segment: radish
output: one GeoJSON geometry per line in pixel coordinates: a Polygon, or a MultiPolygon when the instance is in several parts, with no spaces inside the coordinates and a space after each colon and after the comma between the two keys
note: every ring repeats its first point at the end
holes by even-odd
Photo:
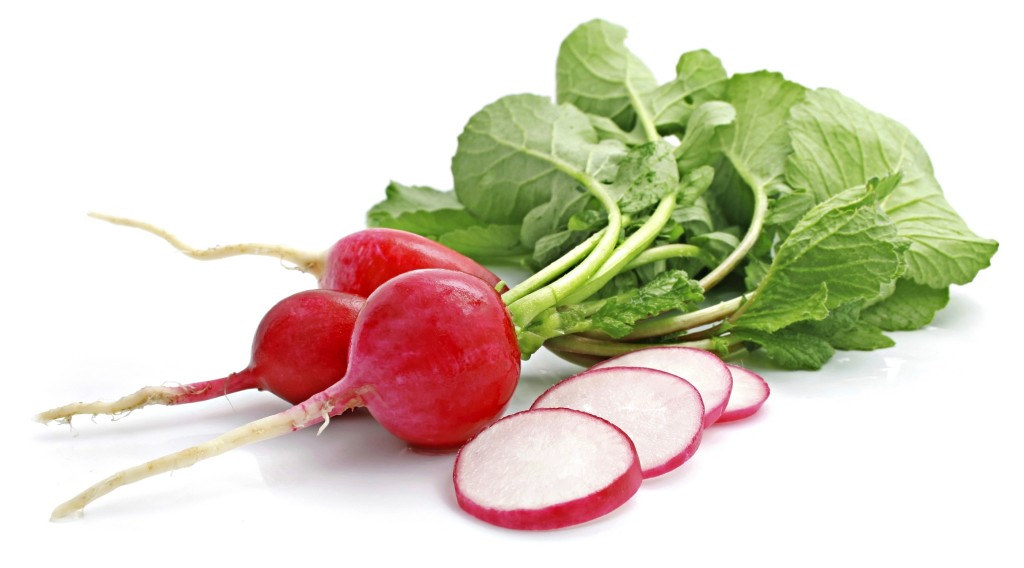
{"type": "Polygon", "coordinates": [[[763,378],[745,368],[734,365],[728,365],[733,379],[733,388],[726,408],[722,415],[718,418],[717,422],[725,422],[737,420],[748,417],[758,411],[770,394],[769,386],[763,378]]]}
{"type": "Polygon", "coordinates": [[[347,371],[344,378],[309,399],[289,409],[235,429],[205,443],[114,474],[56,508],[52,518],[60,518],[81,510],[89,503],[116,488],[161,473],[188,466],[246,444],[275,437],[322,422],[351,408],[365,407],[386,430],[415,447],[446,449],[460,446],[499,417],[515,390],[520,370],[520,354],[510,317],[498,293],[481,279],[461,272],[441,269],[425,269],[405,273],[388,281],[371,294],[358,316],[353,331],[347,371]]]}
{"type": "Polygon", "coordinates": [[[655,477],[677,468],[691,457],[700,444],[704,425],[704,405],[696,388],[684,379],[672,374],[652,369],[632,367],[610,367],[586,371],[564,380],[544,392],[534,403],[532,408],[571,408],[599,416],[618,426],[631,438],[637,449],[644,478],[655,477]]]}
{"type": "Polygon", "coordinates": [[[642,481],[640,461],[632,441],[622,430],[603,419],[583,412],[562,408],[529,410],[508,416],[490,426],[462,448],[457,456],[453,476],[457,501],[466,512],[488,523],[507,528],[533,530],[556,529],[587,522],[615,510],[636,493],[642,481]]]}
{"type": "Polygon", "coordinates": [[[278,245],[254,244],[239,244],[218,246],[207,249],[195,249],[184,244],[176,237],[165,230],[141,221],[90,212],[90,216],[115,224],[144,230],[162,238],[178,250],[195,259],[212,260],[241,255],[273,256],[295,265],[296,269],[316,276],[321,288],[344,292],[366,297],[381,284],[401,273],[424,268],[445,268],[473,275],[496,287],[500,285],[500,279],[475,261],[437,242],[416,234],[400,230],[383,228],[364,229],[342,238],[326,251],[321,253],[309,253],[278,245]]]}
{"type": "Polygon", "coordinates": [[[76,414],[121,414],[152,404],[175,405],[204,401],[248,389],[266,390],[293,404],[301,402],[337,382],[343,376],[347,366],[349,345],[356,317],[366,300],[358,296],[329,290],[310,290],[294,294],[280,301],[268,311],[259,324],[253,342],[250,363],[245,369],[223,378],[172,387],[150,386],[112,402],[74,403],[46,411],[36,416],[39,422],[68,421],[76,414]]]}
{"type": "Polygon", "coordinates": [[[686,347],[667,346],[647,348],[618,356],[596,364],[593,368],[622,367],[644,367],[664,371],[686,379],[700,392],[704,405],[704,428],[708,427],[715,422],[724,411],[732,390],[732,377],[728,368],[722,360],[710,352],[699,349],[686,347]]]}

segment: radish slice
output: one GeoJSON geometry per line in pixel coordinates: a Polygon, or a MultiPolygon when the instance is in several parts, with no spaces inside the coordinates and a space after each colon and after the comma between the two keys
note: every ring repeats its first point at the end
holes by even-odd
{"type": "Polygon", "coordinates": [[[724,413],[718,418],[717,422],[724,422],[737,420],[748,417],[756,412],[766,400],[770,393],[769,386],[762,377],[742,367],[727,364],[731,372],[733,380],[733,389],[724,413]]]}
{"type": "Polygon", "coordinates": [[[555,529],[587,522],[613,511],[635,494],[643,480],[639,460],[633,443],[621,429],[598,417],[571,409],[558,408],[523,411],[506,417],[493,424],[464,446],[457,455],[453,476],[458,504],[468,513],[484,521],[506,528],[533,530],[555,529]]]}
{"type": "Polygon", "coordinates": [[[652,347],[621,355],[597,364],[593,368],[622,367],[644,367],[671,373],[687,380],[698,390],[704,402],[704,427],[706,428],[715,422],[724,411],[732,388],[732,377],[728,368],[722,360],[710,352],[698,349],[685,347],[652,347]]]}
{"type": "Polygon", "coordinates": [[[704,408],[701,396],[693,385],[678,376],[654,369],[631,367],[611,367],[586,371],[564,380],[550,388],[535,401],[532,408],[571,408],[599,416],[621,428],[632,440],[637,450],[644,479],[657,476],[677,468],[690,458],[699,446],[703,431],[704,408]]]}

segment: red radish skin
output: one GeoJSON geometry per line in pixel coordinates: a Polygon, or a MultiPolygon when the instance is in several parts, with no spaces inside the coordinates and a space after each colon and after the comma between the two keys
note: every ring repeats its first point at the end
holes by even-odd
{"type": "Polygon", "coordinates": [[[770,395],[770,388],[766,381],[760,376],[745,368],[734,365],[728,365],[733,379],[733,389],[727,406],[722,415],[718,418],[717,422],[729,422],[749,417],[758,411],[770,395]]]}
{"type": "Polygon", "coordinates": [[[262,319],[255,333],[249,366],[224,378],[171,387],[160,386],[146,387],[132,394],[110,402],[76,403],[52,409],[37,415],[36,419],[42,422],[67,421],[76,415],[121,414],[152,404],[177,405],[209,400],[247,389],[266,390],[293,404],[301,402],[337,382],[347,369],[349,347],[357,315],[366,301],[359,296],[327,290],[310,290],[293,294],[274,305],[262,319]]]}
{"type": "Polygon", "coordinates": [[[444,268],[474,275],[494,287],[498,286],[499,278],[473,260],[434,241],[416,234],[395,229],[371,228],[354,233],[339,240],[326,254],[323,273],[319,278],[320,288],[344,291],[366,297],[381,284],[400,274],[414,269],[433,268],[444,268]]]}
{"type": "Polygon", "coordinates": [[[475,261],[437,242],[410,232],[385,228],[371,228],[362,230],[342,238],[326,251],[321,253],[310,253],[283,246],[253,243],[225,245],[204,249],[192,248],[167,231],[148,223],[131,219],[90,212],[90,216],[116,224],[140,229],[160,237],[177,249],[192,258],[200,260],[213,260],[242,255],[272,256],[293,264],[297,270],[311,274],[318,279],[319,287],[366,297],[379,286],[394,276],[417,269],[436,268],[455,270],[476,276],[494,287],[503,286],[498,277],[475,261]]]}
{"type": "Polygon", "coordinates": [[[520,370],[520,354],[511,320],[498,292],[478,278],[451,270],[427,269],[405,273],[383,284],[368,299],[356,319],[346,376],[326,390],[289,409],[235,429],[205,443],[119,472],[97,483],[55,509],[52,518],[58,519],[81,511],[87,504],[119,487],[161,473],[185,467],[243,445],[280,436],[322,422],[349,409],[365,406],[384,428],[412,445],[429,448],[452,448],[461,445],[500,416],[516,388],[520,370]]]}
{"type": "Polygon", "coordinates": [[[621,429],[596,416],[567,408],[550,408],[529,410],[505,417],[482,432],[461,449],[456,459],[453,475],[457,501],[461,508],[474,517],[501,527],[524,530],[547,530],[563,528],[594,520],[618,508],[637,492],[643,479],[639,459],[632,441],[621,429]]]}
{"type": "Polygon", "coordinates": [[[677,468],[687,461],[699,448],[704,428],[704,406],[698,390],[686,380],[672,374],[652,369],[632,367],[610,367],[585,371],[561,381],[546,391],[536,400],[531,408],[571,408],[598,416],[621,428],[630,438],[637,448],[644,479],[659,476],[677,468]]]}
{"type": "Polygon", "coordinates": [[[728,368],[722,360],[708,351],[686,347],[667,346],[647,348],[618,356],[596,364],[593,368],[622,367],[645,367],[670,373],[686,379],[700,392],[705,408],[704,428],[708,427],[715,422],[724,411],[730,396],[732,385],[732,378],[728,368]]]}

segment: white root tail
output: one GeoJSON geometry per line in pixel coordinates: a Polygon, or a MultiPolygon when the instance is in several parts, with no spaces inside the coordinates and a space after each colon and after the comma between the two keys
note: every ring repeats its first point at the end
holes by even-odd
{"type": "Polygon", "coordinates": [[[191,466],[198,462],[248,444],[270,439],[323,421],[325,415],[333,415],[364,404],[359,395],[347,396],[343,404],[336,404],[328,398],[313,399],[284,411],[231,430],[209,441],[118,472],[97,483],[55,508],[51,516],[51,520],[61,519],[82,511],[88,504],[118,488],[156,475],[191,466]]]}
{"type": "Polygon", "coordinates": [[[89,403],[81,402],[69,404],[48,410],[35,415],[36,420],[42,423],[48,423],[54,421],[68,422],[74,415],[119,415],[153,404],[171,405],[181,389],[167,387],[147,387],[133,393],[110,402],[97,401],[89,403]]]}
{"type": "Polygon", "coordinates": [[[324,260],[322,254],[306,252],[283,246],[253,243],[216,246],[205,249],[198,249],[188,246],[170,232],[151,224],[141,221],[98,213],[90,212],[89,216],[118,225],[135,228],[148,232],[163,239],[177,250],[196,260],[214,260],[243,255],[268,256],[277,258],[295,265],[296,269],[313,275],[318,279],[322,276],[324,260]]]}

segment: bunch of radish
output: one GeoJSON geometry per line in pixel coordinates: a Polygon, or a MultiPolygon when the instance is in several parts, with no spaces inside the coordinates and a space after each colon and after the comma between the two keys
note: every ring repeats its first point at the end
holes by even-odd
{"type": "Polygon", "coordinates": [[[464,446],[457,456],[453,478],[458,502],[466,512],[489,523],[508,528],[537,530],[561,528],[593,520],[619,507],[637,492],[643,479],[662,475],[679,467],[695,454],[705,428],[717,422],[739,419],[757,411],[770,394],[764,379],[744,368],[728,365],[707,351],[683,347],[663,347],[633,352],[607,361],[557,383],[536,399],[531,409],[501,419],[464,446]]]}
{"type": "Polygon", "coordinates": [[[297,293],[278,302],[264,317],[255,334],[249,366],[224,378],[173,387],[148,387],[112,402],[74,403],[38,414],[39,421],[67,421],[80,414],[120,414],[151,404],[173,405],[203,401],[251,388],[267,390],[293,404],[291,408],[230,431],[214,439],[109,476],[53,510],[53,519],[68,516],[118,487],[193,464],[235,448],[322,423],[352,408],[365,407],[386,430],[415,447],[458,450],[453,477],[458,504],[473,516],[499,526],[532,530],[560,528],[590,521],[616,509],[638,491],[642,480],[676,470],[697,451],[704,429],[717,421],[740,419],[755,412],[769,395],[766,383],[754,373],[727,365],[709,351],[685,347],[659,347],[639,350],[598,363],[593,368],[558,383],[536,400],[531,409],[500,419],[517,385],[522,354],[518,335],[503,282],[481,265],[432,241],[401,231],[374,228],[349,235],[319,256],[263,245],[238,245],[202,250],[188,248],[167,232],[136,220],[100,217],[157,234],[188,255],[205,260],[238,254],[272,254],[316,276],[321,288],[297,293]]]}

